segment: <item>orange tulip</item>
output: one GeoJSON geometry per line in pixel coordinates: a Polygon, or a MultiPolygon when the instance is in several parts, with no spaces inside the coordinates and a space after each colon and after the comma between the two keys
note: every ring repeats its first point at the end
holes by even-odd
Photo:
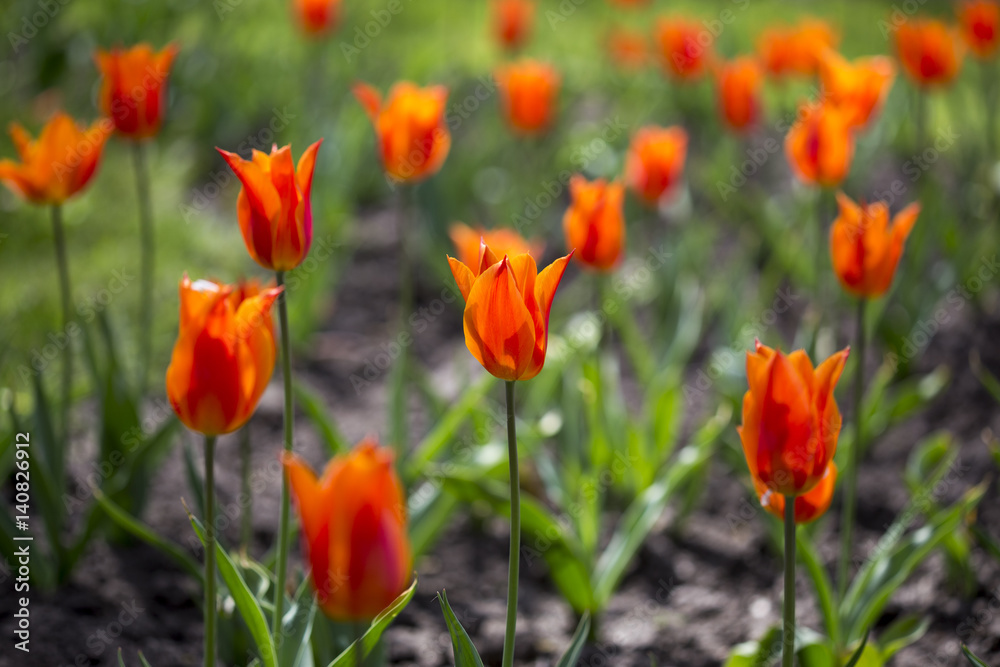
{"type": "Polygon", "coordinates": [[[931,19],[916,19],[905,22],[898,27],[895,34],[896,46],[903,69],[919,86],[945,85],[951,82],[957,75],[961,66],[962,54],[959,40],[955,30],[940,21],[931,19]]]}
{"type": "Polygon", "coordinates": [[[667,71],[679,80],[688,81],[696,79],[702,75],[709,66],[712,58],[713,35],[697,21],[683,18],[670,18],[657,21],[654,36],[659,48],[662,62],[667,71]]]}
{"type": "Polygon", "coordinates": [[[478,266],[481,244],[485,243],[498,255],[514,256],[527,253],[533,256],[540,256],[544,249],[544,245],[537,241],[528,241],[522,238],[516,231],[506,228],[487,230],[480,226],[474,229],[461,223],[454,223],[449,230],[449,235],[455,246],[459,261],[468,266],[478,266]]]}
{"type": "Polygon", "coordinates": [[[683,171],[687,146],[687,133],[681,128],[676,126],[664,128],[652,125],[639,129],[632,139],[625,161],[625,180],[629,187],[647,204],[654,205],[666,194],[670,193],[679,181],[683,171]]]}
{"type": "Polygon", "coordinates": [[[815,19],[806,19],[793,27],[775,27],[763,31],[758,42],[758,50],[765,69],[777,78],[792,74],[810,76],[816,73],[824,50],[830,48],[835,48],[839,40],[838,35],[828,23],[815,19]]]}
{"type": "Polygon", "coordinates": [[[854,150],[854,140],[851,127],[854,112],[825,103],[815,104],[807,103],[800,108],[799,118],[789,131],[785,140],[785,152],[790,165],[802,181],[823,186],[835,186],[845,178],[850,168],[854,150]]]}
{"type": "Polygon", "coordinates": [[[841,424],[841,416],[834,397],[834,390],[849,355],[849,347],[835,354],[814,369],[807,353],[799,349],[787,356],[756,341],[755,351],[747,353],[747,373],[749,388],[743,398],[742,423],[738,430],[752,477],[773,493],[789,496],[798,496],[810,493],[822,480],[835,453],[841,424]]]}
{"type": "Polygon", "coordinates": [[[288,271],[298,266],[309,252],[313,230],[310,196],[316,154],[321,144],[321,140],[309,146],[300,158],[297,167],[293,165],[290,146],[279,148],[275,145],[269,155],[255,149],[251,160],[245,160],[236,154],[216,148],[243,184],[237,206],[239,223],[246,246],[252,258],[263,267],[277,271],[288,271]]]}
{"type": "Polygon", "coordinates": [[[494,33],[501,46],[509,50],[515,50],[521,47],[527,39],[531,31],[535,10],[535,6],[533,0],[493,0],[492,4],[494,33]]]}
{"type": "Polygon", "coordinates": [[[880,56],[858,59],[851,63],[835,51],[827,49],[822,56],[820,73],[824,98],[834,105],[848,110],[851,126],[865,126],[873,116],[878,114],[895,78],[895,67],[891,58],[880,56]]]}
{"type": "Polygon", "coordinates": [[[150,45],[143,43],[126,50],[115,48],[108,52],[98,49],[95,59],[103,77],[99,98],[102,110],[112,119],[118,132],[128,138],[137,140],[156,135],[162,122],[167,96],[167,81],[171,66],[178,50],[176,46],[170,44],[158,53],[154,53],[150,45]]]}
{"type": "Polygon", "coordinates": [[[441,85],[421,88],[410,82],[401,82],[394,85],[384,103],[379,93],[372,86],[362,83],[354,85],[354,95],[365,109],[375,129],[384,169],[391,178],[398,181],[413,182],[419,181],[437,172],[448,155],[451,138],[444,116],[448,92],[447,88],[441,85]]]}
{"type": "Polygon", "coordinates": [[[608,37],[608,47],[611,58],[617,66],[625,70],[636,70],[644,67],[649,59],[649,48],[646,37],[643,33],[623,28],[616,28],[611,31],[608,37]]]}
{"type": "MultiPolygon", "coordinates": [[[[810,491],[795,497],[795,507],[794,520],[796,524],[803,524],[811,522],[825,514],[829,507],[833,497],[838,471],[836,464],[831,460],[820,480],[810,491]]],[[[779,518],[784,518],[785,502],[785,497],[779,493],[773,493],[760,480],[753,478],[754,485],[762,506],[769,512],[779,518]]]]}
{"type": "Polygon", "coordinates": [[[547,344],[549,314],[553,298],[572,253],[557,260],[539,273],[534,258],[528,253],[513,256],[505,255],[501,259],[483,242],[478,262],[471,267],[449,256],[450,268],[466,303],[464,314],[464,328],[467,347],[476,359],[493,375],[504,380],[529,380],[539,373],[544,364],[547,344]]]}
{"type": "Polygon", "coordinates": [[[995,0],[967,0],[960,4],[958,11],[964,41],[973,53],[980,58],[985,59],[992,57],[1000,45],[1000,4],[995,0]]]}
{"type": "Polygon", "coordinates": [[[858,297],[878,297],[888,290],[892,282],[906,240],[920,212],[920,203],[912,203],[895,215],[890,228],[888,206],[883,202],[858,205],[841,192],[837,197],[840,213],[832,225],[830,237],[832,264],[835,272],[844,289],[858,297]]]}
{"type": "Polygon", "coordinates": [[[340,18],[341,0],[293,0],[292,4],[293,12],[298,22],[305,33],[310,36],[319,36],[336,28],[340,18]]]}
{"type": "Polygon", "coordinates": [[[10,134],[21,163],[6,159],[0,160],[0,179],[13,191],[29,201],[38,204],[61,204],[86,186],[96,171],[107,139],[113,128],[107,120],[97,121],[89,128],[79,127],[68,114],[61,112],[53,116],[35,141],[22,126],[16,123],[10,125],[10,134]]]}
{"type": "Polygon", "coordinates": [[[518,63],[505,65],[498,68],[495,74],[507,122],[516,130],[525,134],[537,133],[548,126],[552,117],[561,78],[551,65],[532,60],[525,60],[518,63]]]}
{"type": "Polygon", "coordinates": [[[577,250],[576,258],[587,267],[606,272],[617,264],[622,257],[625,238],[625,224],[623,212],[624,186],[618,182],[608,182],[601,178],[589,183],[584,176],[577,174],[572,177],[569,184],[572,201],[563,218],[563,225],[567,246],[577,250]]]}
{"type": "Polygon", "coordinates": [[[756,123],[760,115],[762,71],[757,61],[753,58],[744,56],[734,59],[720,67],[717,74],[717,88],[723,118],[728,126],[738,132],[745,130],[756,123]]]}
{"type": "Polygon", "coordinates": [[[206,280],[190,281],[186,274],[180,284],[180,317],[179,334],[166,375],[166,390],[173,409],[188,428],[206,435],[217,435],[231,432],[241,427],[251,416],[272,375],[275,359],[275,338],[269,310],[282,289],[270,288],[251,295],[234,287],[206,280]]]}
{"type": "Polygon", "coordinates": [[[406,500],[400,481],[393,468],[393,453],[369,437],[357,445],[351,453],[336,456],[327,465],[320,479],[299,456],[288,452],[283,454],[282,460],[301,521],[304,545],[311,565],[311,577],[320,608],[332,619],[341,622],[369,622],[406,589],[412,579],[412,557],[407,533],[406,500]]]}

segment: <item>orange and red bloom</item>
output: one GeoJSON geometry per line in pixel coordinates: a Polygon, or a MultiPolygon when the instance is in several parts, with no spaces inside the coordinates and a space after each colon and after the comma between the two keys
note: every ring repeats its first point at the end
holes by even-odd
{"type": "Polygon", "coordinates": [[[713,56],[711,48],[714,37],[699,21],[677,17],[660,19],[656,25],[654,37],[659,49],[663,66],[676,78],[683,81],[689,81],[699,78],[710,66],[713,56]]]}
{"type": "Polygon", "coordinates": [[[10,127],[10,135],[21,162],[4,159],[0,160],[0,179],[14,192],[34,204],[61,204],[86,186],[98,167],[105,143],[111,131],[108,121],[96,121],[90,128],[79,127],[67,113],[59,112],[53,116],[43,128],[37,139],[33,139],[21,125],[13,122],[10,127]]]}
{"type": "MultiPolygon", "coordinates": [[[[832,501],[838,473],[838,469],[832,458],[820,480],[810,491],[795,497],[795,505],[794,520],[796,524],[804,524],[814,521],[826,513],[832,501]]],[[[753,478],[754,487],[762,506],[770,513],[779,518],[783,518],[785,509],[785,498],[782,494],[771,492],[760,480],[753,478]]]]}
{"type": "Polygon", "coordinates": [[[849,111],[851,126],[865,126],[880,110],[895,78],[895,66],[890,58],[883,56],[860,58],[850,63],[840,54],[832,50],[826,50],[823,55],[820,71],[824,99],[834,105],[849,111]]]}
{"type": "Polygon", "coordinates": [[[826,187],[838,185],[848,175],[854,152],[854,139],[852,131],[852,121],[856,112],[826,102],[818,104],[808,103],[800,109],[798,121],[793,125],[785,139],[785,150],[788,161],[799,178],[805,182],[826,187]]]}
{"type": "Polygon", "coordinates": [[[368,115],[375,130],[379,151],[385,172],[396,181],[416,182],[431,176],[439,170],[448,154],[451,143],[451,137],[445,118],[445,107],[448,95],[447,88],[440,85],[421,88],[410,82],[399,82],[392,87],[386,100],[372,86],[362,83],[354,84],[354,94],[368,115]]]}
{"type": "Polygon", "coordinates": [[[254,150],[251,160],[245,160],[236,154],[217,149],[243,184],[238,199],[238,217],[241,231],[247,248],[252,258],[263,267],[277,271],[288,271],[298,266],[308,253],[312,240],[313,228],[310,195],[316,156],[321,140],[309,146],[300,158],[297,167],[293,164],[290,145],[279,149],[275,144],[270,154],[254,150]]]}
{"type": "Polygon", "coordinates": [[[550,123],[553,116],[561,78],[551,65],[533,60],[524,60],[520,62],[504,65],[496,70],[495,76],[500,92],[505,117],[513,129],[524,134],[532,134],[544,130],[550,123]]]}
{"type": "Polygon", "coordinates": [[[843,288],[854,296],[871,298],[881,296],[891,285],[907,238],[920,212],[920,203],[912,203],[894,216],[890,227],[888,206],[883,202],[859,205],[842,193],[838,193],[839,216],[832,225],[830,236],[832,266],[843,288]]]}
{"type": "Polygon", "coordinates": [[[1000,43],[1000,3],[995,0],[966,0],[959,5],[958,15],[965,43],[976,56],[983,59],[989,58],[996,54],[1000,43]]]}
{"type": "Polygon", "coordinates": [[[534,241],[530,242],[521,237],[516,231],[506,228],[487,230],[482,227],[473,228],[461,223],[454,223],[449,230],[449,235],[455,247],[458,260],[467,266],[477,266],[479,262],[481,247],[484,242],[488,246],[499,256],[507,255],[512,257],[520,254],[529,253],[536,257],[541,255],[544,248],[540,242],[534,241]]]}
{"type": "Polygon", "coordinates": [[[526,41],[531,31],[534,18],[535,8],[533,0],[493,0],[492,5],[494,34],[502,47],[508,50],[515,50],[521,47],[526,41]]]}
{"type": "Polygon", "coordinates": [[[292,0],[293,12],[299,24],[307,35],[314,36],[319,36],[335,29],[339,21],[341,8],[341,0],[292,0]]]}
{"type": "Polygon", "coordinates": [[[940,21],[932,19],[911,19],[900,25],[895,32],[896,47],[902,67],[909,77],[918,85],[922,87],[948,84],[956,77],[960,69],[963,56],[959,39],[954,29],[940,21]]]}
{"type": "Polygon", "coordinates": [[[763,31],[758,42],[758,51],[765,69],[775,77],[782,77],[793,74],[807,76],[815,74],[819,66],[822,54],[826,49],[835,48],[839,40],[837,33],[830,25],[823,21],[815,19],[805,19],[796,26],[790,27],[773,27],[763,31]]]}
{"type": "Polygon", "coordinates": [[[624,28],[615,28],[609,33],[607,44],[610,56],[616,65],[625,70],[637,70],[646,65],[650,57],[648,40],[644,33],[624,28]]]}
{"type": "Polygon", "coordinates": [[[547,347],[549,313],[555,293],[572,253],[557,260],[539,273],[534,258],[528,253],[498,258],[491,248],[483,242],[477,264],[470,266],[448,256],[451,270],[466,304],[463,317],[466,345],[475,358],[494,376],[507,381],[532,379],[544,366],[547,347]]]}
{"type": "Polygon", "coordinates": [[[723,119],[731,129],[740,132],[752,127],[759,120],[761,105],[761,88],[763,81],[763,71],[755,58],[744,56],[739,57],[720,66],[717,73],[717,90],[723,119]]]}
{"type": "Polygon", "coordinates": [[[251,416],[272,375],[275,359],[275,338],[270,313],[271,306],[281,292],[280,288],[260,289],[252,285],[242,288],[204,280],[193,282],[185,275],[180,284],[180,316],[179,333],[166,375],[167,396],[178,417],[189,429],[211,436],[229,433],[241,427],[251,416]]]}
{"type": "Polygon", "coordinates": [[[688,142],[687,134],[682,128],[675,126],[664,128],[651,125],[639,129],[633,137],[625,159],[625,182],[646,204],[654,205],[671,192],[680,180],[683,172],[688,142]]]}
{"type": "Polygon", "coordinates": [[[369,622],[392,602],[412,582],[412,556],[407,531],[406,500],[401,483],[393,468],[393,453],[369,438],[362,441],[349,454],[339,455],[328,463],[320,479],[298,455],[284,452],[282,460],[301,521],[304,544],[311,567],[311,577],[320,607],[331,619],[342,622],[369,622]]]}
{"type": "Polygon", "coordinates": [[[622,257],[625,239],[625,223],[623,210],[624,196],[624,185],[616,181],[610,183],[601,178],[591,182],[577,173],[570,179],[569,187],[572,201],[563,218],[563,226],[567,247],[575,249],[575,258],[587,267],[601,271],[606,271],[614,267],[622,257]]]}
{"type": "Polygon", "coordinates": [[[749,388],[743,398],[742,423],[738,430],[752,478],[770,492],[788,496],[803,496],[816,488],[828,473],[828,467],[834,456],[842,420],[833,393],[847,360],[849,348],[836,353],[814,369],[807,354],[801,350],[785,355],[756,341],[754,352],[748,352],[746,369],[749,388]]]}
{"type": "Polygon", "coordinates": [[[111,118],[118,133],[130,139],[138,140],[154,136],[162,124],[167,98],[167,82],[172,64],[177,52],[177,46],[169,45],[156,54],[149,44],[143,43],[126,50],[115,48],[110,51],[97,50],[95,58],[103,77],[99,98],[102,111],[111,118]]]}

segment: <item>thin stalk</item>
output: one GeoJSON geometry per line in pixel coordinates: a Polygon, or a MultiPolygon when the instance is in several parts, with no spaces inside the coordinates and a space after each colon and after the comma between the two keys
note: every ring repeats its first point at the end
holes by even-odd
{"type": "Polygon", "coordinates": [[[507,605],[506,616],[506,626],[502,662],[503,667],[513,666],[518,592],[520,537],[520,490],[514,406],[514,381],[506,381],[506,394],[508,444],[510,479],[510,506],[511,528],[509,558],[507,605]]]}
{"type": "Polygon", "coordinates": [[[784,602],[782,642],[783,640],[782,667],[793,667],[795,634],[795,567],[796,549],[795,496],[785,496],[784,526],[784,602]]]}
{"type": "Polygon", "coordinates": [[[241,488],[241,497],[246,504],[242,509],[241,518],[240,538],[241,550],[247,552],[252,535],[252,497],[249,483],[251,460],[250,425],[248,421],[241,430],[240,435],[241,488]]]}
{"type": "Polygon", "coordinates": [[[356,636],[354,656],[354,661],[355,667],[365,667],[366,660],[363,643],[363,639],[365,632],[365,625],[360,621],[354,621],[353,625],[354,633],[352,633],[356,636]]]}
{"type": "Polygon", "coordinates": [[[205,443],[205,483],[206,487],[204,512],[205,520],[205,540],[206,544],[205,559],[205,600],[204,604],[205,622],[205,650],[204,663],[205,667],[215,667],[216,621],[216,615],[215,512],[214,455],[216,436],[206,436],[205,443]]]}
{"type": "Polygon", "coordinates": [[[154,264],[155,258],[155,235],[152,216],[148,171],[146,163],[144,143],[134,141],[132,146],[140,215],[141,273],[140,282],[141,290],[139,343],[140,347],[139,368],[136,388],[140,397],[145,394],[152,353],[152,333],[154,264]]]}
{"type": "MultiPolygon", "coordinates": [[[[400,291],[397,336],[406,331],[408,319],[413,310],[414,295],[413,291],[410,241],[412,237],[409,231],[411,224],[409,217],[413,209],[412,200],[414,193],[414,186],[400,184],[397,199],[397,219],[399,243],[399,275],[400,291]]],[[[399,374],[399,390],[393,392],[391,408],[392,412],[392,437],[398,459],[402,460],[408,450],[406,420],[406,393],[405,389],[409,352],[409,345],[401,345],[400,353],[395,363],[395,372],[399,374]]]]}
{"type": "Polygon", "coordinates": [[[856,496],[858,459],[863,443],[861,403],[864,387],[865,333],[864,318],[866,299],[860,298],[858,304],[855,341],[857,348],[857,364],[855,376],[853,415],[855,426],[854,441],[848,451],[848,459],[845,480],[845,491],[843,501],[843,511],[841,531],[841,550],[838,568],[838,590],[841,601],[846,593],[849,566],[852,548],[853,528],[856,511],[856,496]]]}
{"type": "Polygon", "coordinates": [[[53,230],[57,267],[60,289],[61,311],[61,333],[66,336],[66,346],[63,352],[62,383],[61,392],[61,426],[64,437],[64,442],[68,440],[70,429],[69,421],[72,377],[72,347],[68,331],[71,315],[71,292],[68,263],[61,205],[56,204],[51,207],[53,230]]]}
{"type": "MultiPolygon", "coordinates": [[[[282,369],[284,389],[284,452],[291,452],[293,448],[293,436],[294,422],[290,341],[287,304],[287,293],[283,290],[278,298],[281,346],[282,369]]],[[[280,632],[284,602],[284,591],[287,568],[290,496],[287,477],[283,476],[280,514],[279,521],[279,533],[275,596],[272,628],[275,633],[280,632]]],[[[277,271],[276,280],[279,287],[284,287],[284,271],[277,271]]]]}

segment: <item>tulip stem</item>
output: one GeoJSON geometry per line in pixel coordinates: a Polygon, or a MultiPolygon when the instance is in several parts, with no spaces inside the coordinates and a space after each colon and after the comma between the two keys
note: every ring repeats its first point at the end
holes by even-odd
{"type": "Polygon", "coordinates": [[[782,636],[783,642],[782,667],[792,667],[794,659],[795,625],[795,569],[796,547],[795,496],[785,496],[784,525],[784,590],[783,631],[782,636]]]}
{"type": "Polygon", "coordinates": [[[205,667],[215,667],[216,619],[215,511],[214,455],[216,436],[206,436],[205,443],[205,484],[206,488],[204,513],[205,519],[205,637],[205,650],[204,663],[205,667]]]}
{"type": "Polygon", "coordinates": [[[145,394],[152,353],[152,327],[153,299],[152,295],[154,275],[155,243],[148,175],[144,143],[137,141],[132,145],[140,214],[141,277],[140,330],[140,355],[138,377],[136,387],[137,395],[141,397],[145,394]]]}
{"type": "Polygon", "coordinates": [[[62,219],[62,207],[56,203],[51,209],[53,230],[60,290],[62,316],[61,325],[63,334],[67,336],[63,359],[61,395],[62,399],[61,408],[62,429],[64,441],[68,441],[70,430],[69,420],[72,377],[72,348],[68,330],[71,314],[71,291],[64,229],[62,219]]]}
{"type": "MultiPolygon", "coordinates": [[[[281,352],[284,393],[284,452],[291,452],[293,448],[293,402],[289,327],[287,307],[287,292],[283,289],[278,298],[279,319],[281,334],[281,352]]],[[[287,568],[289,520],[289,483],[287,477],[283,476],[280,514],[279,519],[279,537],[272,632],[276,634],[280,632],[283,615],[285,581],[287,568]]],[[[284,287],[284,271],[277,271],[276,279],[278,287],[284,287]]]]}
{"type": "Polygon", "coordinates": [[[520,490],[514,406],[514,381],[506,381],[506,398],[510,485],[510,514],[511,528],[509,558],[507,609],[506,610],[506,626],[502,662],[503,667],[513,666],[518,590],[520,538],[520,490]]]}
{"type": "Polygon", "coordinates": [[[849,565],[852,548],[853,528],[856,511],[856,496],[858,460],[863,443],[862,434],[862,398],[864,387],[865,333],[864,318],[866,299],[860,298],[858,304],[855,341],[857,348],[857,363],[855,375],[853,418],[855,422],[854,439],[848,452],[841,534],[841,550],[838,568],[838,585],[839,596],[842,601],[846,593],[849,565]]]}

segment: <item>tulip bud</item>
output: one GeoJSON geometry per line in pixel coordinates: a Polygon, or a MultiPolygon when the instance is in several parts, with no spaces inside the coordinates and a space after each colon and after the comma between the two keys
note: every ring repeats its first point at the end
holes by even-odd
{"type": "Polygon", "coordinates": [[[625,223],[623,211],[624,185],[599,179],[589,183],[583,176],[576,174],[570,180],[571,203],[563,218],[563,226],[567,247],[576,250],[576,259],[586,266],[601,271],[607,271],[617,264],[622,257],[625,239],[625,223]]]}
{"type": "Polygon", "coordinates": [[[158,53],[154,53],[150,45],[143,43],[126,50],[116,48],[109,51],[98,50],[95,57],[103,78],[99,97],[102,110],[112,119],[118,132],[125,137],[137,140],[155,135],[160,128],[167,99],[167,82],[172,64],[178,50],[176,46],[170,44],[158,53]]]}

